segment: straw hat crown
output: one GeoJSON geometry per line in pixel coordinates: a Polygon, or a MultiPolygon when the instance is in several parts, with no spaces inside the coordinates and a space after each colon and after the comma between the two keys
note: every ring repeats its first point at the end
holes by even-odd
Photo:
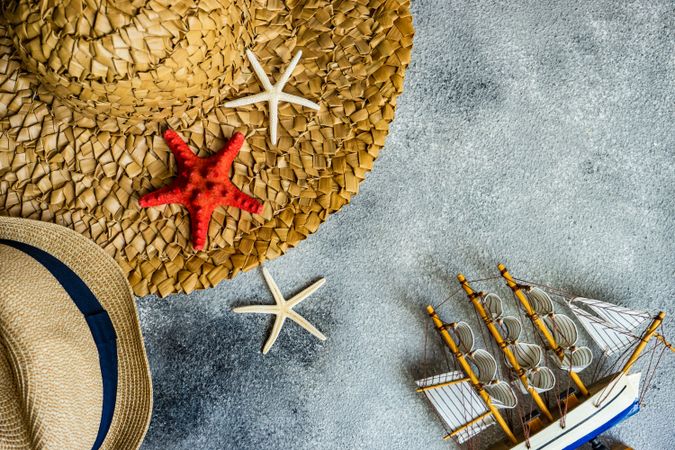
{"type": "Polygon", "coordinates": [[[245,27],[247,17],[255,13],[250,1],[126,1],[81,0],[32,2],[24,0],[18,3],[11,16],[15,46],[27,70],[34,74],[44,90],[72,108],[105,117],[166,120],[189,108],[206,106],[210,109],[221,100],[220,95],[233,81],[233,66],[242,64],[243,49],[251,42],[250,30],[245,27]]]}

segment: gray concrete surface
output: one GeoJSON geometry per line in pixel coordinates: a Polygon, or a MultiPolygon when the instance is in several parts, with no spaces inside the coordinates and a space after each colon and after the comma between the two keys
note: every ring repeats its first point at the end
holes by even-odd
{"type": "MultiPolygon", "coordinates": [[[[268,317],[232,314],[231,306],[272,301],[259,271],[249,272],[208,291],[162,299],[144,297],[139,304],[155,388],[154,417],[143,449],[443,449],[451,446],[440,440],[443,431],[427,403],[412,390],[424,362],[425,304],[444,299],[455,290],[454,276],[459,270],[474,278],[496,275],[496,261],[505,261],[516,274],[583,294],[651,310],[663,308],[675,314],[675,184],[674,87],[675,7],[672,1],[636,1],[534,2],[423,0],[413,2],[416,36],[412,62],[387,145],[355,200],[294,251],[267,265],[285,293],[291,294],[323,275],[329,283],[298,310],[330,338],[323,344],[290,322],[267,357],[259,353],[272,323],[268,317]]],[[[675,448],[675,395],[671,392],[675,357],[663,363],[641,413],[610,433],[639,449],[663,450],[675,448]]],[[[458,300],[442,311],[447,322],[465,317],[469,306],[458,300]]],[[[498,282],[492,286],[507,297],[498,282]]]]}

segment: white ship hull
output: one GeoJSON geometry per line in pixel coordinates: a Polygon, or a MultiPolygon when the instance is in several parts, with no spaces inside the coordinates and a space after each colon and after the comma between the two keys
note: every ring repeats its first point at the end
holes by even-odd
{"type": "Polygon", "coordinates": [[[560,421],[556,421],[530,437],[529,441],[521,443],[511,448],[515,450],[572,450],[589,441],[638,411],[639,407],[639,389],[640,373],[635,373],[618,378],[609,384],[616,384],[610,390],[602,389],[569,412],[566,416],[564,428],[560,425],[560,421]],[[600,399],[604,400],[597,406],[600,399]]]}

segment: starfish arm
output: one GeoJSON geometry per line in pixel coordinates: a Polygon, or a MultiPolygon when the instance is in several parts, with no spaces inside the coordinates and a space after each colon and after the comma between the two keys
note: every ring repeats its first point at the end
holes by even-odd
{"type": "Polygon", "coordinates": [[[262,272],[266,282],[274,298],[277,305],[281,305],[285,304],[285,300],[280,290],[269,272],[266,267],[262,266],[262,272]]]}
{"type": "Polygon", "coordinates": [[[279,313],[279,308],[275,305],[252,305],[248,306],[236,307],[231,310],[236,313],[246,313],[267,314],[273,314],[275,315],[279,313]]]}
{"type": "Polygon", "coordinates": [[[265,90],[272,90],[273,87],[266,74],[264,70],[257,59],[255,55],[251,50],[247,49],[246,54],[253,68],[256,75],[263,86],[265,90]]]}
{"type": "Polygon", "coordinates": [[[173,184],[170,184],[155,191],[146,194],[139,198],[139,205],[144,208],[173,203],[182,203],[182,193],[180,187],[173,184]]]}
{"type": "Polygon", "coordinates": [[[217,170],[224,170],[228,171],[223,175],[227,176],[231,165],[242,146],[244,142],[244,135],[239,132],[235,132],[228,140],[223,147],[215,156],[217,170]]]}
{"type": "Polygon", "coordinates": [[[235,156],[241,148],[243,144],[245,139],[243,134],[239,132],[235,132],[228,140],[225,144],[221,151],[222,153],[235,156]]]}
{"type": "Polygon", "coordinates": [[[278,315],[275,319],[274,325],[268,338],[263,348],[262,353],[267,354],[273,345],[276,341],[280,333],[280,331],[285,321],[286,317],[285,315],[278,315]]]}
{"type": "Polygon", "coordinates": [[[288,317],[320,340],[324,341],[328,338],[324,335],[303,317],[295,311],[291,311],[288,313],[288,317]]]}
{"type": "Polygon", "coordinates": [[[262,214],[264,208],[263,204],[256,199],[242,192],[233,186],[234,191],[230,195],[228,201],[226,202],[226,206],[234,206],[238,208],[246,211],[252,214],[262,214]]]}
{"type": "Polygon", "coordinates": [[[326,279],[322,278],[291,298],[287,302],[289,308],[292,308],[308,297],[325,284],[326,279]]]}
{"type": "Polygon", "coordinates": [[[320,105],[304,98],[299,96],[294,95],[283,92],[279,93],[279,100],[289,103],[292,103],[301,105],[311,109],[318,110],[320,109],[320,105]]]}
{"type": "Polygon", "coordinates": [[[270,96],[269,92],[262,92],[260,93],[251,95],[234,100],[229,101],[223,104],[225,107],[232,108],[256,103],[269,100],[270,96]]]}
{"type": "Polygon", "coordinates": [[[197,157],[194,153],[180,136],[172,129],[167,129],[163,135],[164,139],[174,156],[179,167],[191,166],[191,162],[197,157]]]}
{"type": "Polygon", "coordinates": [[[209,225],[212,213],[215,208],[215,205],[206,205],[204,206],[196,206],[189,208],[189,213],[191,224],[191,236],[193,244],[193,248],[196,250],[203,250],[207,240],[209,225]]]}
{"type": "Polygon", "coordinates": [[[277,82],[275,86],[279,91],[281,91],[292,74],[300,59],[302,54],[300,49],[295,55],[284,72],[280,78],[277,82]]]}
{"type": "Polygon", "coordinates": [[[278,118],[278,97],[272,97],[269,101],[269,124],[271,143],[276,146],[277,140],[278,118]]]}

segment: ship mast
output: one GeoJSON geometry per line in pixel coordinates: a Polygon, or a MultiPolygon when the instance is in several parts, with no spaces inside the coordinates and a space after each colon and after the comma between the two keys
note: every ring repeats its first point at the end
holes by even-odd
{"type": "Polygon", "coordinates": [[[513,444],[518,443],[517,439],[497,408],[493,405],[489,395],[485,390],[468,362],[460,351],[457,344],[447,330],[445,325],[440,319],[431,305],[427,306],[427,312],[432,319],[437,330],[445,343],[451,351],[477,392],[496,421],[513,444]]]}
{"type": "MultiPolygon", "coordinates": [[[[649,341],[655,334],[665,317],[665,312],[660,311],[649,326],[645,331],[639,343],[625,364],[621,371],[622,376],[623,375],[627,374],[630,369],[637,360],[649,341]]],[[[660,335],[661,339],[665,346],[675,352],[670,344],[660,335]]]]}
{"type": "MultiPolygon", "coordinates": [[[[498,268],[502,276],[524,308],[526,314],[547,342],[549,346],[555,353],[562,362],[565,356],[564,350],[556,341],[554,337],[547,327],[539,317],[530,304],[526,296],[522,291],[520,287],[514,280],[506,268],[503,264],[499,264],[498,268]]],[[[579,390],[585,396],[589,396],[589,392],[576,372],[569,370],[568,374],[579,390]]]]}
{"type": "Polygon", "coordinates": [[[529,384],[525,370],[520,365],[515,356],[504,340],[499,329],[496,327],[494,322],[488,314],[480,301],[480,294],[474,292],[463,274],[458,274],[457,278],[465,292],[496,342],[520,380],[537,405],[540,410],[547,418],[551,423],[554,420],[552,415],[545,403],[537,391],[529,384]]]}

